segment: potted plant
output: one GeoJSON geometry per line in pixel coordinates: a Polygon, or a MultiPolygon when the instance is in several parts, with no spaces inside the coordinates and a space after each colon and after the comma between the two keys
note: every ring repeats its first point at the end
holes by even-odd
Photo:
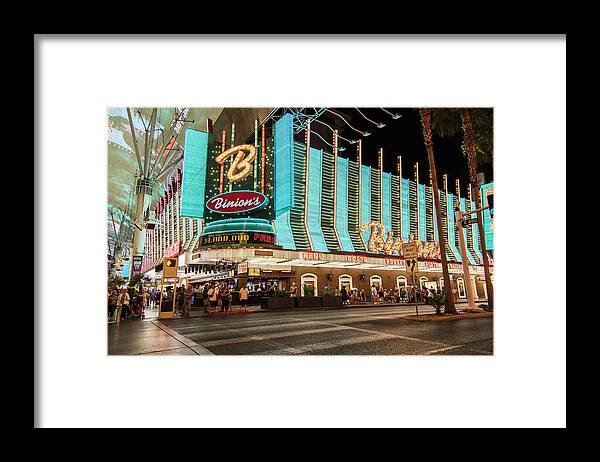
{"type": "Polygon", "coordinates": [[[303,286],[303,296],[307,297],[311,297],[314,296],[314,286],[305,284],[303,286]]]}
{"type": "Polygon", "coordinates": [[[266,302],[265,307],[269,309],[295,308],[295,298],[290,296],[290,292],[286,290],[276,290],[271,297],[265,298],[266,302]]]}
{"type": "Polygon", "coordinates": [[[342,304],[342,300],[341,296],[336,296],[335,293],[335,289],[333,288],[326,288],[328,289],[324,289],[324,294],[322,298],[322,306],[341,306],[342,304]]]}
{"type": "Polygon", "coordinates": [[[426,302],[433,306],[436,311],[436,315],[440,316],[442,315],[441,308],[445,307],[446,301],[446,296],[444,292],[434,293],[428,296],[426,302]]]}
{"type": "Polygon", "coordinates": [[[303,296],[298,298],[297,299],[297,305],[299,308],[310,307],[318,307],[322,306],[321,297],[314,296],[315,290],[313,286],[308,285],[304,284],[303,289],[303,296]]]}

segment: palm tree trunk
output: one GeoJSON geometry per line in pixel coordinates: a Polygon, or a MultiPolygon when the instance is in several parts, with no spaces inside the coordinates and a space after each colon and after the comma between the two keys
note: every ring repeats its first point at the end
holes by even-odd
{"type": "Polygon", "coordinates": [[[427,150],[430,169],[432,176],[433,190],[436,212],[436,220],[438,229],[438,233],[442,266],[444,283],[444,289],[446,297],[445,313],[454,314],[457,312],[454,302],[448,266],[446,251],[446,244],[444,235],[439,195],[438,184],[433,151],[431,124],[431,108],[421,108],[420,112],[423,129],[423,134],[427,150]]]}
{"type": "MultiPolygon", "coordinates": [[[[462,108],[461,115],[465,141],[463,148],[467,156],[471,181],[475,191],[475,200],[477,208],[483,206],[480,196],[480,190],[477,177],[477,168],[475,144],[474,131],[472,123],[471,113],[470,109],[462,108]]],[[[477,222],[479,233],[480,245],[482,252],[488,302],[489,309],[493,310],[493,287],[489,267],[489,262],[486,248],[485,237],[485,232],[483,224],[483,215],[481,210],[477,214],[477,222]]]]}

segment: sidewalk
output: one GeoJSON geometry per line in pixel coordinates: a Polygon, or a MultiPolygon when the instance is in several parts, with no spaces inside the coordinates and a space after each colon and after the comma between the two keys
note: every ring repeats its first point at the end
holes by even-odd
{"type": "MultiPolygon", "coordinates": [[[[411,307],[415,306],[415,302],[385,303],[376,303],[369,302],[360,304],[351,304],[338,306],[295,308],[281,308],[268,310],[262,309],[260,305],[248,306],[248,311],[242,311],[239,305],[232,306],[230,310],[226,313],[220,311],[211,313],[205,313],[202,307],[193,307],[190,311],[189,317],[214,317],[251,314],[259,312],[274,312],[294,310],[331,309],[361,308],[388,307],[396,306],[411,307]]],[[[151,321],[158,320],[158,308],[151,309],[149,308],[145,310],[145,317],[142,319],[126,320],[122,320],[121,323],[135,321],[151,321]]],[[[455,302],[456,307],[466,306],[468,301],[462,301],[455,302]]],[[[474,305],[487,304],[487,300],[476,300],[474,305]]],[[[176,311],[174,319],[182,319],[180,311],[176,311]]],[[[432,305],[424,303],[418,303],[419,307],[432,305]]],[[[115,321],[109,321],[108,324],[115,324],[115,321]]]]}

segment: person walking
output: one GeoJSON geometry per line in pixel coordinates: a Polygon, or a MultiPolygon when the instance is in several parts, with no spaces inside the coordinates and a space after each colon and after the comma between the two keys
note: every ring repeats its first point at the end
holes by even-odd
{"type": "Polygon", "coordinates": [[[115,309],[114,319],[116,323],[120,323],[122,315],[122,313],[127,313],[130,299],[127,290],[124,288],[122,288],[117,300],[116,311],[115,309]]]}
{"type": "Polygon", "coordinates": [[[185,288],[183,292],[183,300],[182,313],[182,317],[188,317],[191,306],[193,293],[194,293],[190,283],[185,288]]]}
{"type": "Polygon", "coordinates": [[[365,289],[363,288],[361,288],[360,295],[360,299],[361,303],[366,303],[366,296],[365,289]]]}
{"type": "Polygon", "coordinates": [[[222,299],[222,295],[223,289],[222,284],[217,284],[216,288],[215,289],[216,294],[218,311],[223,311],[223,305],[222,307],[223,302],[222,299]]]}
{"type": "Polygon", "coordinates": [[[155,301],[155,294],[156,292],[154,288],[151,288],[148,295],[149,305],[151,309],[154,309],[155,301]]]}
{"type": "Polygon", "coordinates": [[[221,295],[222,303],[222,309],[224,313],[226,313],[231,310],[230,309],[231,294],[227,285],[224,285],[222,291],[221,295]]]}
{"type": "Polygon", "coordinates": [[[113,318],[115,309],[116,309],[118,295],[115,289],[111,288],[108,293],[108,319],[110,320],[113,318]]]}
{"type": "Polygon", "coordinates": [[[296,297],[297,295],[297,290],[298,290],[295,282],[292,282],[292,284],[290,288],[290,297],[296,297]]]}
{"type": "Polygon", "coordinates": [[[348,293],[346,285],[342,286],[341,293],[342,303],[343,305],[347,303],[348,297],[348,293]]]}
{"type": "Polygon", "coordinates": [[[209,299],[209,285],[205,284],[203,288],[202,295],[204,313],[208,313],[210,300],[209,299]]]}
{"type": "Polygon", "coordinates": [[[246,312],[247,312],[247,308],[249,293],[248,289],[245,284],[240,289],[239,293],[240,305],[240,309],[246,312]]]}
{"type": "Polygon", "coordinates": [[[208,295],[210,303],[210,311],[212,312],[217,310],[217,288],[215,287],[211,284],[210,289],[209,287],[208,295]]]}
{"type": "Polygon", "coordinates": [[[148,307],[149,303],[149,294],[147,290],[142,288],[141,299],[142,297],[142,310],[141,317],[144,318],[145,316],[145,312],[148,307]]]}

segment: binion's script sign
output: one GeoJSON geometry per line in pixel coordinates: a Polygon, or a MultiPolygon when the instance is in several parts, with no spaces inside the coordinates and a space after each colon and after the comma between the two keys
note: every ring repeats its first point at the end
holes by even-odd
{"type": "Polygon", "coordinates": [[[206,202],[206,207],[214,212],[230,214],[245,212],[264,207],[268,204],[269,199],[264,195],[255,191],[231,191],[214,196],[206,202]]]}

